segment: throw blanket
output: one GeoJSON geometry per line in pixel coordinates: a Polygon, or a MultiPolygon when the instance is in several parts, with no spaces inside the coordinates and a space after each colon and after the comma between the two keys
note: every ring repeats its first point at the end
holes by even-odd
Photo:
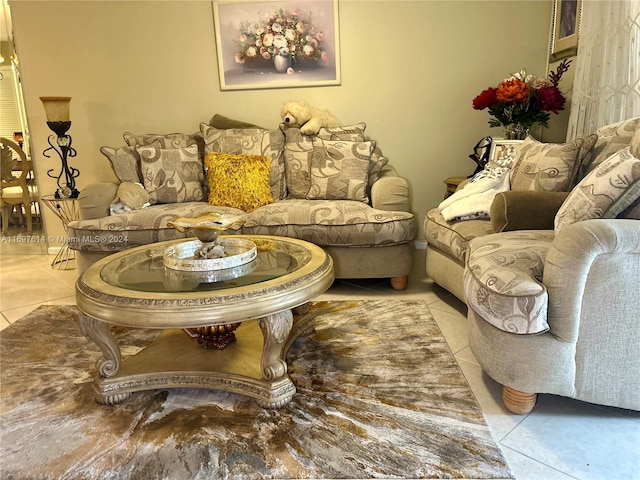
{"type": "Polygon", "coordinates": [[[510,189],[509,173],[515,154],[501,161],[498,167],[487,166],[484,170],[475,175],[464,188],[456,192],[439,204],[438,208],[445,220],[449,222],[482,218],[489,218],[489,210],[496,194],[510,189]]]}

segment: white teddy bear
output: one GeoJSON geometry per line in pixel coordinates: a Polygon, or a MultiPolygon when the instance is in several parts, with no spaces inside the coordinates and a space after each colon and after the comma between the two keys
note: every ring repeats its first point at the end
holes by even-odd
{"type": "Polygon", "coordinates": [[[322,127],[335,127],[340,126],[340,122],[328,111],[310,106],[306,101],[291,101],[283,104],[281,111],[281,119],[288,125],[295,126],[299,126],[302,134],[307,135],[316,135],[322,127]]]}

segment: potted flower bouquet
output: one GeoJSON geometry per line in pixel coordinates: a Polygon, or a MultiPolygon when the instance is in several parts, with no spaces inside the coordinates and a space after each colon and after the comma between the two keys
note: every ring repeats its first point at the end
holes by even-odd
{"type": "Polygon", "coordinates": [[[491,127],[503,126],[505,130],[505,138],[510,139],[524,139],[530,129],[540,126],[547,127],[551,112],[555,114],[564,109],[565,97],[558,87],[559,82],[563,75],[569,68],[570,60],[564,60],[558,66],[555,72],[551,72],[547,79],[528,74],[523,70],[514,74],[500,82],[497,87],[489,87],[473,99],[473,108],[477,110],[488,109],[490,116],[489,123],[491,127]]]}

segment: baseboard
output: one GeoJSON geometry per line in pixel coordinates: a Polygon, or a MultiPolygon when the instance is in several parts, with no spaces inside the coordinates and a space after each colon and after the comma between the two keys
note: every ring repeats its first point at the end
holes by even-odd
{"type": "Polygon", "coordinates": [[[414,243],[414,248],[417,250],[425,250],[427,246],[427,241],[425,240],[415,240],[414,243]]]}
{"type": "Polygon", "coordinates": [[[47,253],[50,255],[57,255],[60,251],[63,248],[60,246],[50,246],[49,248],[48,246],[47,253]]]}

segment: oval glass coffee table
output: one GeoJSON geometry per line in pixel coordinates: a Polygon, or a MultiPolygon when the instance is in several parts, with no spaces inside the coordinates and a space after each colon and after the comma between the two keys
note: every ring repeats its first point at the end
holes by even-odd
{"type": "Polygon", "coordinates": [[[244,238],[255,242],[258,252],[251,265],[238,266],[239,272],[225,272],[221,280],[216,272],[188,272],[164,267],[163,254],[167,248],[188,240],[175,240],[142,246],[111,255],[90,266],[79,278],[76,285],[76,296],[82,332],[102,350],[103,356],[97,362],[98,375],[94,383],[97,403],[113,404],[126,400],[132,392],[162,388],[207,388],[244,394],[253,397],[264,408],[277,408],[289,402],[296,390],[287,372],[286,355],[290,344],[310,326],[303,315],[294,317],[292,310],[304,311],[305,304],[328,289],[334,280],[332,259],[320,247],[297,239],[271,236],[233,235],[225,238],[244,238]],[[163,329],[162,333],[137,354],[122,359],[117,341],[111,330],[111,325],[147,329],[163,329]]]}

